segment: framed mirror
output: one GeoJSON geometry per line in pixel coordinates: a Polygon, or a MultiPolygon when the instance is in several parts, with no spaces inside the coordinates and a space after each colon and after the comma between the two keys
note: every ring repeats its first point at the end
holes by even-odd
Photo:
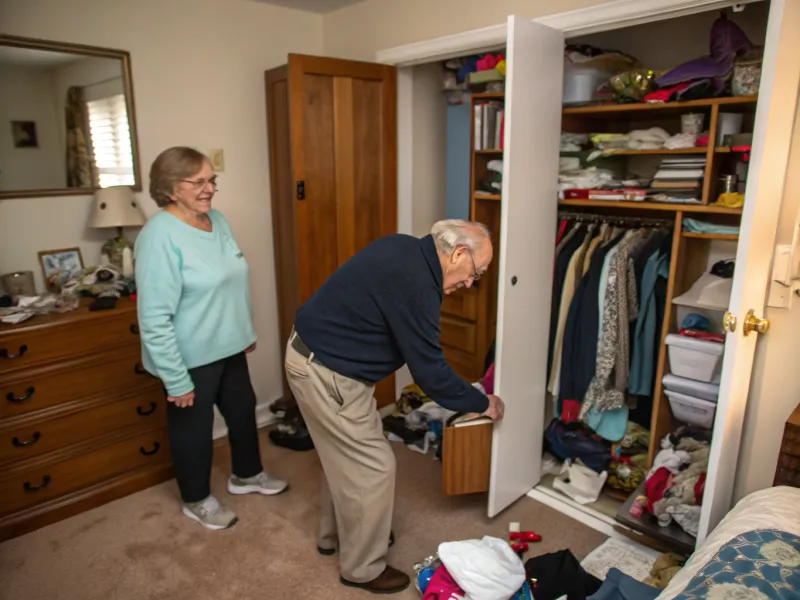
{"type": "Polygon", "coordinates": [[[98,188],[121,185],[140,191],[141,185],[130,56],[127,51],[33,39],[0,34],[0,199],[7,198],[88,195],[98,188]]]}

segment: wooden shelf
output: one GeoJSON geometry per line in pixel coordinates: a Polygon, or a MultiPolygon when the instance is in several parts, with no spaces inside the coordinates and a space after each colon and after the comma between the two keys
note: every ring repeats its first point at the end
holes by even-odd
{"type": "Polygon", "coordinates": [[[685,238],[700,239],[717,240],[738,241],[740,235],[736,234],[703,233],[683,231],[681,236],[685,238]]]}
{"type": "Polygon", "coordinates": [[[758,96],[738,96],[733,97],[709,98],[683,102],[649,103],[614,104],[594,105],[563,108],[563,115],[587,115],[594,114],[665,110],[680,111],[687,109],[725,105],[746,104],[755,104],[758,96]]]}
{"type": "Polygon", "coordinates": [[[474,153],[480,155],[487,155],[502,154],[504,150],[500,149],[487,149],[483,150],[475,150],[474,153]]]}
{"type": "Polygon", "coordinates": [[[504,100],[505,95],[504,92],[484,92],[482,93],[475,93],[471,94],[472,98],[476,99],[491,100],[504,100]]]}
{"type": "Polygon", "coordinates": [[[657,149],[639,150],[633,149],[611,150],[605,151],[606,156],[623,155],[674,155],[697,154],[707,154],[707,147],[691,147],[693,148],[673,149],[657,149]]]}
{"type": "Polygon", "coordinates": [[[495,201],[501,201],[501,194],[473,194],[473,199],[476,201],[482,200],[495,201]]]}
{"type": "Polygon", "coordinates": [[[680,211],[685,212],[705,213],[724,214],[742,214],[742,208],[731,208],[712,205],[680,204],[640,201],[642,202],[608,201],[589,200],[579,199],[567,199],[558,201],[560,205],[567,206],[595,207],[606,208],[623,208],[645,210],[657,210],[671,212],[676,212],[680,211]]]}

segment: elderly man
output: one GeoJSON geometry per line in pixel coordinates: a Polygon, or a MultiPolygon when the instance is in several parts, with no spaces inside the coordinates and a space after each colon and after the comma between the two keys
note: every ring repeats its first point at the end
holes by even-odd
{"type": "Polygon", "coordinates": [[[453,411],[482,413],[496,421],[503,416],[503,402],[496,396],[487,396],[455,374],[446,362],[439,342],[439,319],[442,296],[472,285],[485,272],[494,256],[489,233],[483,224],[459,220],[438,221],[427,236],[420,239],[395,233],[372,242],[341,266],[296,313],[295,326],[287,346],[285,365],[288,381],[319,454],[323,469],[318,550],[323,554],[333,554],[339,547],[341,583],[376,593],[402,592],[410,583],[409,576],[385,563],[391,535],[396,464],[394,454],[385,438],[373,396],[374,385],[407,363],[416,384],[436,403],[453,411]]]}

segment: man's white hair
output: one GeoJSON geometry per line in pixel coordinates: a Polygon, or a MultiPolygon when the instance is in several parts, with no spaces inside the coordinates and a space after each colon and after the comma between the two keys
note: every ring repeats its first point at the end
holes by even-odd
{"type": "Polygon", "coordinates": [[[450,255],[458,246],[466,246],[475,252],[484,240],[491,237],[488,228],[482,223],[459,219],[447,219],[435,222],[431,229],[431,233],[438,251],[450,255]]]}

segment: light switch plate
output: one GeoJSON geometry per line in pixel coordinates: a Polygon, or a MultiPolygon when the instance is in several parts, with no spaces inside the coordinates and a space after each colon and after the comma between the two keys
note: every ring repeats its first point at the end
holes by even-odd
{"type": "Polygon", "coordinates": [[[768,307],[789,309],[791,305],[792,295],[792,283],[790,274],[792,251],[792,245],[776,245],[771,274],[767,303],[768,307]]]}
{"type": "Polygon", "coordinates": [[[211,161],[212,166],[216,172],[224,172],[224,154],[222,149],[213,149],[209,151],[209,157],[211,161]]]}

